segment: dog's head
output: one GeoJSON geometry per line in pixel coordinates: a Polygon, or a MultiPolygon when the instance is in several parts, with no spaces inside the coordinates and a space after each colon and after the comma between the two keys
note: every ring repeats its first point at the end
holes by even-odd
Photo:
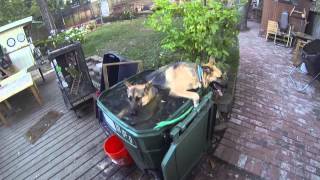
{"type": "MultiPolygon", "coordinates": [[[[206,89],[208,87],[210,83],[220,84],[222,81],[222,72],[216,65],[215,59],[210,57],[209,62],[205,64],[202,64],[203,74],[203,85],[206,89]]],[[[219,88],[214,89],[217,91],[219,95],[222,95],[221,89],[219,88]]]]}
{"type": "Polygon", "coordinates": [[[146,105],[154,98],[155,94],[155,89],[152,85],[151,83],[140,84],[136,84],[134,85],[125,80],[124,83],[125,84],[127,88],[127,92],[128,100],[130,105],[130,109],[132,114],[136,114],[139,108],[146,105]]]}
{"type": "Polygon", "coordinates": [[[210,58],[208,63],[204,64],[202,64],[203,74],[203,83],[205,88],[209,87],[208,86],[211,82],[220,81],[218,80],[222,78],[222,72],[216,65],[216,63],[214,59],[212,58],[210,58]]]}

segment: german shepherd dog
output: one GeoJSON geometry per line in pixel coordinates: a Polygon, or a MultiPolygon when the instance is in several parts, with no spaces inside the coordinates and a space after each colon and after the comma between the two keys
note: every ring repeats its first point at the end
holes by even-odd
{"type": "MultiPolygon", "coordinates": [[[[200,97],[199,97],[198,93],[190,91],[195,89],[202,88],[207,88],[211,82],[219,82],[219,80],[222,76],[222,73],[220,69],[216,67],[215,59],[210,58],[209,62],[205,64],[199,65],[193,63],[183,62],[179,62],[171,64],[164,66],[157,70],[152,73],[146,77],[147,83],[143,84],[137,84],[133,85],[127,81],[124,82],[127,87],[127,92],[128,98],[130,105],[132,114],[136,114],[138,108],[142,107],[146,105],[157,95],[158,91],[156,87],[163,89],[168,89],[171,96],[187,98],[192,100],[195,107],[198,106],[200,97]]],[[[219,95],[222,96],[221,88],[216,88],[219,95]]]]}

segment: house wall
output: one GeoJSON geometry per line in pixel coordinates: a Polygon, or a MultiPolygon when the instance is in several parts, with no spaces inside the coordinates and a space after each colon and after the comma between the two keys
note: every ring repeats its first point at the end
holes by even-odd
{"type": "MultiPolygon", "coordinates": [[[[290,12],[294,6],[290,3],[280,2],[272,0],[264,0],[263,3],[263,7],[261,23],[261,30],[264,35],[265,33],[267,28],[267,24],[268,20],[271,20],[278,21],[280,17],[280,15],[283,11],[287,11],[290,12]]],[[[306,11],[306,17],[308,17],[309,11],[310,8],[312,4],[310,0],[298,0],[298,5],[296,8],[302,11],[304,7],[306,11]]],[[[294,26],[294,30],[297,31],[304,32],[305,30],[305,24],[303,27],[301,24],[301,20],[296,18],[290,17],[289,19],[289,23],[294,26]]]]}
{"type": "Polygon", "coordinates": [[[153,3],[153,1],[151,0],[109,0],[110,13],[111,12],[113,14],[120,14],[127,8],[131,8],[129,9],[136,10],[138,12],[140,12],[143,8],[144,5],[149,5],[153,3]]]}
{"type": "Polygon", "coordinates": [[[34,64],[34,60],[30,45],[28,41],[24,31],[23,26],[18,26],[20,27],[13,28],[6,31],[0,33],[0,43],[3,48],[5,48],[7,53],[9,53],[9,56],[15,68],[18,70],[26,69],[34,64]],[[12,37],[15,41],[15,45],[13,47],[9,47],[7,44],[7,40],[12,37]],[[17,38],[18,34],[21,34],[19,33],[23,33],[26,39],[22,42],[18,41],[17,38]]]}

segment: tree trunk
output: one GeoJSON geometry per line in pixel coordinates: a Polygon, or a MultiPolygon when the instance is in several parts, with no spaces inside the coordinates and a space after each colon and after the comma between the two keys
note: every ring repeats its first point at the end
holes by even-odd
{"type": "Polygon", "coordinates": [[[246,30],[248,29],[247,25],[247,21],[249,13],[249,11],[252,0],[248,0],[248,2],[239,8],[240,18],[240,22],[239,27],[242,32],[242,30],[246,30]]]}
{"type": "Polygon", "coordinates": [[[41,15],[47,29],[50,34],[56,34],[57,30],[55,25],[54,20],[49,10],[47,0],[37,0],[37,3],[40,8],[41,15]]]}

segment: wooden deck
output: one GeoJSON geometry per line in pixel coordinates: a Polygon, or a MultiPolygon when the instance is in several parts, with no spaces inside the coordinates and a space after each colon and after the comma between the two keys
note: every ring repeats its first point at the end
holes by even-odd
{"type": "MultiPolygon", "coordinates": [[[[104,179],[124,179],[135,180],[140,179],[142,172],[136,166],[126,167],[120,167],[114,164],[105,155],[103,149],[103,141],[107,136],[103,131],[93,113],[89,113],[80,119],[76,117],[75,113],[66,109],[59,89],[55,81],[55,75],[52,73],[47,76],[46,83],[37,82],[43,101],[43,105],[39,106],[29,91],[24,91],[9,99],[12,106],[15,110],[9,117],[8,120],[11,124],[10,128],[0,125],[0,179],[16,180],[25,179],[55,179],[84,179],[82,180],[93,179],[97,180],[104,179]],[[65,113],[33,146],[26,138],[25,134],[32,125],[39,121],[42,116],[51,110],[55,110],[65,113]]],[[[212,155],[209,154],[203,158],[199,164],[190,175],[189,180],[202,179],[233,179],[230,175],[241,175],[239,179],[246,179],[248,176],[228,165],[212,159],[212,155]],[[211,168],[214,161],[215,168],[211,168]]]]}
{"type": "Polygon", "coordinates": [[[140,172],[135,166],[126,168],[122,168],[112,163],[105,155],[102,146],[104,140],[106,136],[100,127],[98,122],[95,118],[92,112],[79,119],[76,116],[73,111],[67,110],[65,106],[59,89],[56,84],[54,74],[50,74],[44,84],[41,82],[38,83],[41,94],[43,98],[44,104],[40,107],[28,91],[23,92],[14,97],[9,100],[12,105],[16,110],[8,119],[12,126],[8,127],[0,126],[0,179],[124,179],[127,177],[131,179],[138,179],[140,172]],[[33,145],[28,142],[25,135],[28,129],[50,110],[62,111],[65,114],[33,145]]]}

